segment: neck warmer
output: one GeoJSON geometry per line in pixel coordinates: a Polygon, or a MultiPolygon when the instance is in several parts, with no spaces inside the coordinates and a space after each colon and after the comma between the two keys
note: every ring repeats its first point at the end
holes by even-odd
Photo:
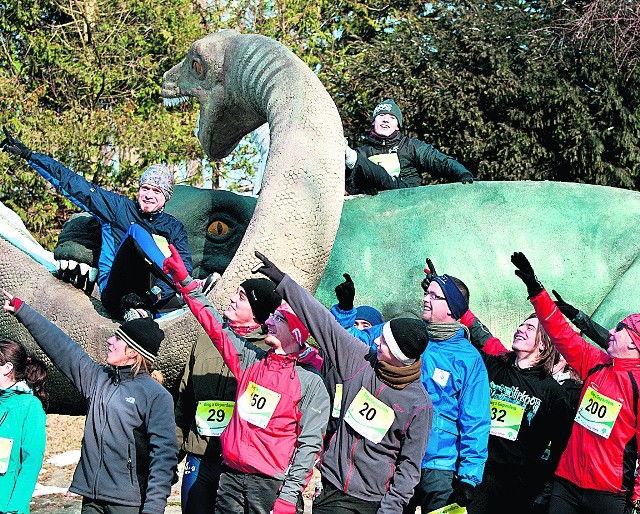
{"type": "Polygon", "coordinates": [[[464,336],[470,341],[470,335],[467,327],[458,322],[442,323],[433,323],[425,322],[429,340],[440,341],[449,339],[452,337],[462,328],[464,329],[464,336]]]}
{"type": "Polygon", "coordinates": [[[391,140],[395,138],[400,134],[401,130],[399,129],[395,131],[391,134],[388,136],[382,136],[376,133],[372,127],[370,132],[369,137],[374,140],[381,140],[386,141],[391,140]]]}
{"type": "Polygon", "coordinates": [[[401,390],[411,383],[421,378],[422,359],[418,358],[412,365],[398,367],[383,361],[378,361],[376,367],[376,372],[381,381],[393,389],[401,390]]]}
{"type": "Polygon", "coordinates": [[[262,325],[255,323],[257,324],[242,325],[237,322],[232,322],[234,321],[227,320],[228,325],[238,336],[245,337],[249,333],[260,328],[262,325]]]}

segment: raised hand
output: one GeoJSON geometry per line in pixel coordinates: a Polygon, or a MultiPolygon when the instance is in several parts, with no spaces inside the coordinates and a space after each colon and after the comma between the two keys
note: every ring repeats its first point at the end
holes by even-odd
{"type": "Polygon", "coordinates": [[[523,282],[527,288],[529,298],[536,296],[542,291],[544,287],[537,278],[531,265],[525,255],[521,252],[514,252],[511,257],[511,261],[516,267],[515,273],[523,282]]]}
{"type": "Polygon", "coordinates": [[[427,267],[424,270],[425,274],[426,274],[425,278],[421,282],[421,286],[425,292],[426,292],[431,282],[437,275],[433,262],[428,258],[426,258],[426,263],[427,267]]]}
{"type": "Polygon", "coordinates": [[[181,282],[187,278],[189,274],[179,253],[173,244],[169,244],[169,249],[172,254],[163,261],[163,270],[166,274],[170,275],[175,282],[181,282]]]}
{"type": "Polygon", "coordinates": [[[26,160],[28,160],[33,152],[28,148],[20,141],[14,138],[12,134],[6,126],[3,126],[3,130],[5,137],[0,147],[5,151],[12,154],[23,158],[26,160]]]}
{"type": "Polygon", "coordinates": [[[570,304],[563,300],[561,296],[554,290],[551,291],[556,298],[555,303],[558,308],[562,313],[566,317],[570,320],[574,320],[577,315],[579,310],[570,304]]]}
{"type": "Polygon", "coordinates": [[[346,311],[352,310],[354,306],[355,290],[355,286],[349,274],[347,273],[343,274],[344,279],[346,280],[335,287],[335,292],[338,302],[338,306],[341,310],[346,311]]]}
{"type": "Polygon", "coordinates": [[[252,269],[252,273],[260,273],[264,275],[278,285],[281,282],[285,275],[278,267],[259,251],[255,251],[255,256],[263,263],[258,265],[252,269]]]}

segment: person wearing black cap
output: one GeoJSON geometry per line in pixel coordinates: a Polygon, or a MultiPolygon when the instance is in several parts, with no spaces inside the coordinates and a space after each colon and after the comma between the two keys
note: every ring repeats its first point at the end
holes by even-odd
{"type": "Polygon", "coordinates": [[[372,126],[366,144],[354,150],[349,147],[345,139],[345,155],[347,192],[351,194],[375,192],[385,190],[420,186],[423,182],[423,175],[427,174],[436,177],[444,177],[452,182],[473,183],[474,177],[464,166],[454,159],[444,154],[429,144],[402,134],[403,118],[400,109],[393,99],[386,99],[378,104],[373,111],[371,120],[372,126]]]}
{"type": "MultiPolygon", "coordinates": [[[[207,334],[203,330],[196,340],[179,386],[179,391],[175,408],[176,430],[182,457],[186,456],[181,495],[181,506],[183,514],[209,514],[214,513],[219,480],[222,470],[222,452],[220,436],[230,419],[237,388],[237,381],[207,334]]],[[[243,281],[232,296],[229,304],[223,314],[223,327],[265,351],[270,347],[264,342],[267,333],[265,322],[283,301],[275,291],[275,284],[267,279],[256,278],[243,281]]]]}
{"type": "MultiPolygon", "coordinates": [[[[430,269],[424,269],[427,274],[421,285],[425,292],[423,299],[423,328],[429,339],[429,344],[422,356],[422,381],[433,402],[434,422],[429,443],[421,463],[421,479],[414,496],[403,512],[413,514],[419,504],[422,512],[429,512],[454,503],[464,507],[472,501],[477,484],[481,482],[487,455],[487,446],[490,428],[489,387],[486,368],[478,351],[470,343],[468,329],[459,322],[468,309],[468,289],[462,281],[449,275],[437,275],[430,260],[426,259],[430,269]]],[[[383,331],[381,324],[357,333],[357,337],[372,347],[376,346],[376,340],[383,331]]]]}
{"type": "Polygon", "coordinates": [[[345,512],[396,514],[407,504],[420,477],[420,463],[428,442],[433,412],[430,398],[420,380],[422,362],[421,356],[427,344],[427,336],[421,321],[407,318],[396,319],[385,324],[375,350],[351,336],[313,296],[280,270],[262,254],[256,251],[256,256],[264,264],[257,270],[278,284],[276,290],[291,306],[314,337],[342,385],[342,399],[337,427],[318,466],[321,472],[324,487],[322,493],[314,500],[313,514],[345,512]]]}
{"type": "Polygon", "coordinates": [[[61,372],[70,380],[87,401],[88,409],[82,443],[80,459],[69,491],[83,496],[82,514],[163,514],[176,468],[178,451],[173,414],[173,400],[168,391],[150,375],[164,334],[155,321],[143,317],[123,323],[107,341],[107,365],[98,364],[75,342],[54,324],[19,299],[3,290],[4,298],[3,310],[12,314],[25,326],[31,335],[61,372]]]}

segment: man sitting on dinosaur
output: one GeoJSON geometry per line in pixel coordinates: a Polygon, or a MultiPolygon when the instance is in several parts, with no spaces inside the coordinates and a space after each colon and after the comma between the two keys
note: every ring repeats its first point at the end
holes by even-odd
{"type": "MultiPolygon", "coordinates": [[[[131,319],[163,313],[181,306],[181,299],[177,297],[170,279],[163,273],[161,268],[164,257],[161,248],[173,243],[178,250],[188,269],[193,269],[185,227],[181,222],[163,210],[173,193],[173,175],[165,165],[155,164],[147,168],[140,178],[137,202],[116,193],[102,189],[73,172],[51,157],[33,151],[14,137],[7,128],[3,127],[5,138],[1,145],[3,150],[26,160],[31,167],[83,210],[93,215],[101,223],[102,241],[97,280],[103,305],[111,316],[131,319]]],[[[201,282],[201,287],[208,287],[212,280],[201,282]]]]}

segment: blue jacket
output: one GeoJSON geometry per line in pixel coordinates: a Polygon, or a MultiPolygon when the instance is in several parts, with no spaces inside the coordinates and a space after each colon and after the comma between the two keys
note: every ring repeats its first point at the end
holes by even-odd
{"type": "MultiPolygon", "coordinates": [[[[486,367],[479,353],[464,336],[462,327],[452,338],[442,341],[430,341],[423,355],[422,381],[433,402],[434,413],[433,424],[428,446],[422,462],[422,468],[455,471],[459,479],[474,485],[481,482],[488,454],[487,450],[490,427],[490,392],[486,367]]],[[[375,349],[375,341],[382,333],[382,325],[377,325],[364,331],[354,330],[357,337],[375,349]]],[[[341,325],[348,322],[351,311],[342,311],[336,307],[331,311],[341,325]]]]}
{"type": "MultiPolygon", "coordinates": [[[[155,213],[143,213],[136,202],[122,195],[98,187],[67,168],[54,159],[46,155],[34,152],[29,160],[29,165],[83,210],[93,215],[100,221],[102,228],[102,239],[101,252],[98,267],[98,286],[102,293],[107,283],[115,255],[129,227],[134,223],[141,226],[151,234],[161,236],[176,247],[190,275],[193,267],[187,237],[187,233],[183,223],[162,210],[155,213]]],[[[163,297],[168,296],[173,290],[160,280],[158,284],[163,291],[163,297]]]]}

